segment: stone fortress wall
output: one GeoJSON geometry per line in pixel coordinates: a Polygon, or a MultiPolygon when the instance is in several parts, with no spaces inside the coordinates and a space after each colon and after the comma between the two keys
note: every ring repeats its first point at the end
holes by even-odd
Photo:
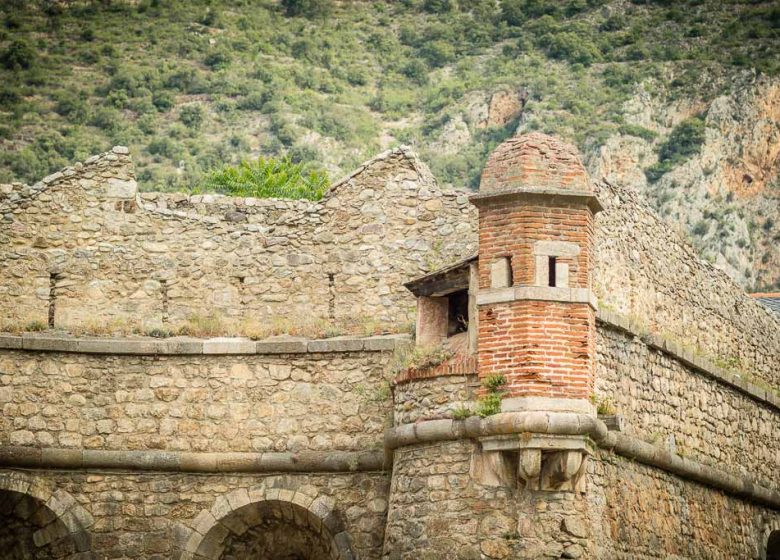
{"type": "Polygon", "coordinates": [[[0,399],[3,412],[0,427],[0,489],[24,495],[32,485],[42,497],[30,508],[49,509],[69,516],[71,510],[57,511],[56,500],[82,504],[78,529],[58,530],[54,524],[31,525],[0,529],[0,539],[26,540],[42,546],[43,557],[94,558],[90,556],[70,556],[85,547],[98,558],[211,558],[223,553],[240,557],[280,553],[279,544],[269,537],[281,526],[264,525],[267,536],[252,544],[245,526],[266,517],[300,525],[298,546],[313,548],[323,541],[337,547],[321,553],[323,558],[380,558],[388,485],[382,437],[391,416],[389,393],[389,364],[396,349],[407,344],[408,336],[391,336],[347,337],[310,341],[299,339],[253,342],[243,339],[192,340],[82,339],[7,336],[0,338],[0,399]],[[314,528],[328,538],[305,536],[314,528]],[[73,535],[81,531],[87,535],[85,544],[73,535]],[[328,530],[320,526],[330,517],[328,530]]]}
{"type": "Polygon", "coordinates": [[[709,358],[750,374],[776,389],[780,386],[780,332],[777,316],[751,298],[723,273],[697,256],[695,250],[654,212],[633,188],[596,181],[597,193],[606,210],[597,216],[594,288],[602,310],[613,311],[626,316],[644,330],[660,334],[709,358]]]}
{"type": "Polygon", "coordinates": [[[54,301],[56,326],[75,326],[89,322],[132,321],[142,318],[147,327],[183,320],[194,314],[262,320],[277,316],[300,321],[312,318],[370,317],[399,325],[410,322],[413,300],[401,284],[439,263],[475,252],[474,213],[464,193],[439,190],[429,172],[406,148],[377,156],[332,188],[320,202],[246,199],[206,195],[188,197],[178,194],[138,193],[132,165],[126,149],[120,147],[53,175],[30,187],[5,188],[6,196],[0,202],[3,226],[0,233],[0,309],[5,315],[23,322],[48,319],[50,304],[54,301]]]}
{"type": "MultiPolygon", "coordinates": [[[[75,339],[44,335],[0,336],[0,491],[11,492],[32,513],[28,540],[49,554],[55,545],[80,560],[92,553],[120,558],[215,558],[264,553],[250,542],[278,550],[277,525],[256,525],[268,517],[296,525],[303,546],[325,545],[324,558],[446,558],[456,549],[458,558],[760,558],[768,531],[780,528],[778,509],[750,494],[724,490],[670,464],[704,465],[776,492],[780,485],[780,397],[780,322],[691,252],[628,188],[597,183],[605,211],[596,218],[594,287],[600,299],[596,360],[596,398],[610,400],[627,425],[605,445],[589,460],[584,496],[522,493],[487,476],[475,441],[423,441],[394,449],[391,468],[381,444],[385,428],[416,424],[423,435],[428,421],[448,421],[457,406],[473,404],[479,393],[474,371],[390,385],[392,354],[407,342],[400,336],[314,340],[75,339]],[[252,541],[252,527],[262,527],[268,538],[252,541]]],[[[425,167],[405,148],[375,158],[338,185],[319,203],[136,192],[129,158],[121,147],[29,187],[7,188],[0,202],[0,313],[19,322],[47,318],[53,300],[57,327],[144,317],[148,327],[198,314],[262,320],[370,316],[398,327],[410,320],[414,302],[402,282],[475,252],[476,214],[463,193],[439,191],[425,167]]]]}

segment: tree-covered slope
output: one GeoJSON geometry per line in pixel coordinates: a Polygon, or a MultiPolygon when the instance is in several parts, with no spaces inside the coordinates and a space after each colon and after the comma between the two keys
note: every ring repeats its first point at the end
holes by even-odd
{"type": "MultiPolygon", "coordinates": [[[[487,152],[501,140],[521,129],[540,129],[572,139],[590,156],[617,134],[642,139],[657,159],[646,161],[648,190],[694,155],[705,137],[706,113],[713,100],[728,95],[754,73],[772,76],[780,71],[780,8],[769,2],[638,0],[416,0],[373,2],[313,0],[253,1],[122,0],[37,2],[7,0],[0,5],[0,182],[16,180],[31,182],[64,165],[117,144],[128,145],[137,163],[141,188],[148,190],[190,189],[212,168],[248,157],[283,156],[328,170],[333,178],[385,148],[401,143],[412,144],[441,182],[473,188],[487,152]],[[637,117],[635,109],[648,101],[682,109],[650,122],[637,117]],[[693,128],[679,132],[678,125],[688,118],[693,128]]],[[[776,271],[759,283],[770,285],[780,276],[776,271]]],[[[777,231],[760,227],[758,234],[772,238],[777,231]]]]}

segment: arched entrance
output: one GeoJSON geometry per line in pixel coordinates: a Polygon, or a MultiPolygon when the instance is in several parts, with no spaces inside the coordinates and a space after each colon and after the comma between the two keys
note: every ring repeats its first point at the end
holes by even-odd
{"type": "Polygon", "coordinates": [[[92,517],[68,494],[62,490],[54,491],[47,484],[21,473],[14,473],[9,475],[0,475],[0,548],[2,560],[66,560],[77,557],[81,560],[89,558],[90,540],[86,527],[92,524],[92,517]]]}
{"type": "Polygon", "coordinates": [[[766,556],[766,560],[780,560],[780,530],[775,530],[770,533],[767,541],[766,556]]]}
{"type": "Polygon", "coordinates": [[[187,551],[197,560],[242,560],[246,558],[255,558],[259,560],[351,560],[355,558],[341,518],[334,509],[334,502],[326,496],[315,497],[287,490],[272,489],[258,493],[253,491],[251,500],[247,491],[242,489],[217,499],[209,511],[201,513],[196,520],[196,528],[185,545],[182,558],[189,558],[187,551]],[[198,527],[198,519],[208,521],[198,527]]]}

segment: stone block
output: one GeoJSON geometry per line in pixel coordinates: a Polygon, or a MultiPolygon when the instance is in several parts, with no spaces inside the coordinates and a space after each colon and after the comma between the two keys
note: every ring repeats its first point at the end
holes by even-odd
{"type": "Polygon", "coordinates": [[[491,289],[506,288],[512,286],[512,271],[509,257],[499,257],[490,264],[490,285],[491,289]]]}
{"type": "Polygon", "coordinates": [[[186,337],[174,337],[165,340],[160,350],[160,354],[203,354],[203,341],[199,339],[186,337]]]}
{"type": "Polygon", "coordinates": [[[258,462],[259,469],[263,472],[268,472],[279,471],[286,472],[294,470],[296,462],[292,453],[263,453],[258,462]]]}
{"type": "Polygon", "coordinates": [[[72,338],[26,335],[22,335],[22,349],[28,350],[66,352],[78,352],[79,340],[72,338]]]}
{"type": "Polygon", "coordinates": [[[82,449],[52,448],[43,448],[41,451],[41,460],[43,465],[47,468],[70,468],[68,469],[80,468],[82,464],[82,449]]]}
{"type": "Polygon", "coordinates": [[[160,353],[160,348],[164,345],[164,341],[139,339],[119,338],[111,339],[84,339],[78,341],[78,351],[86,353],[117,354],[129,354],[152,355],[160,353]]]}
{"type": "Polygon", "coordinates": [[[225,337],[208,339],[203,342],[203,354],[256,354],[256,342],[249,339],[225,337]]]}
{"type": "Polygon", "coordinates": [[[114,178],[110,178],[107,185],[106,196],[110,198],[121,198],[123,199],[134,198],[137,192],[137,184],[135,180],[123,180],[114,178]]]}
{"type": "Polygon", "coordinates": [[[245,453],[235,452],[233,453],[222,453],[217,458],[217,470],[223,472],[256,472],[258,463],[260,459],[260,455],[255,453],[245,453]]]}
{"type": "Polygon", "coordinates": [[[217,520],[209,510],[201,510],[192,523],[194,531],[201,535],[205,535],[217,522],[217,520]]]}
{"type": "Polygon", "coordinates": [[[363,339],[354,337],[337,337],[335,338],[309,341],[307,348],[309,352],[351,352],[363,350],[363,339]]]}
{"type": "Polygon", "coordinates": [[[406,345],[411,343],[411,339],[409,335],[382,335],[369,337],[364,339],[364,350],[369,351],[390,351],[395,349],[399,346],[406,345]]]}
{"type": "Polygon", "coordinates": [[[271,339],[256,342],[256,352],[259,354],[276,354],[303,353],[307,352],[308,344],[308,340],[304,338],[285,338],[271,339]]]}
{"type": "Polygon", "coordinates": [[[0,446],[0,465],[4,466],[37,467],[41,466],[41,461],[42,453],[40,448],[16,446],[0,446]]]}
{"type": "Polygon", "coordinates": [[[183,472],[217,472],[217,460],[220,454],[216,453],[195,453],[185,452],[180,454],[180,467],[183,472]]]}
{"type": "Polygon", "coordinates": [[[577,243],[553,240],[539,240],[534,243],[533,249],[535,255],[562,257],[575,257],[579,255],[580,251],[580,247],[577,243]]]}
{"type": "Polygon", "coordinates": [[[0,334],[0,349],[22,349],[22,337],[17,335],[12,335],[0,334]]]}
{"type": "Polygon", "coordinates": [[[511,301],[515,299],[515,289],[511,287],[498,289],[482,290],[477,293],[477,305],[486,305],[511,301]]]}
{"type": "Polygon", "coordinates": [[[419,296],[417,302],[416,343],[421,346],[433,346],[438,345],[447,337],[449,301],[447,297],[437,297],[419,296]]]}

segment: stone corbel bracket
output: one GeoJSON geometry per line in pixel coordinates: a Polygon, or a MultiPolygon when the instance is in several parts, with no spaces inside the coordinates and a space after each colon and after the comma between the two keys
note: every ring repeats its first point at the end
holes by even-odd
{"type": "MultiPolygon", "coordinates": [[[[486,437],[480,439],[482,454],[500,454],[505,457],[499,463],[516,463],[516,479],[520,486],[528,490],[547,491],[585,491],[581,484],[588,456],[595,452],[595,444],[586,436],[547,435],[522,433],[486,437]]],[[[514,486],[513,480],[505,480],[506,485],[514,486]]]]}

